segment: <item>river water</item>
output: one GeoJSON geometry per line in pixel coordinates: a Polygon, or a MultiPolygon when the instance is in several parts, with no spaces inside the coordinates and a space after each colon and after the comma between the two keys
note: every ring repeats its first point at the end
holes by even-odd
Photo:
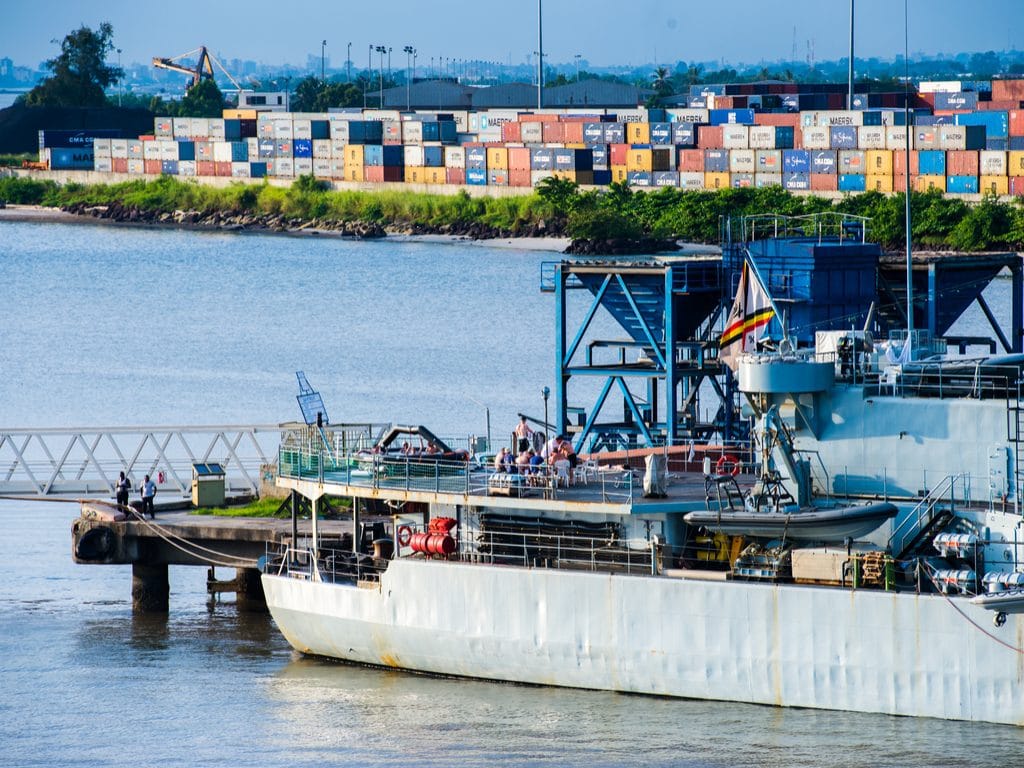
{"type": "MultiPolygon", "coordinates": [[[[203,568],[172,568],[169,617],[136,617],[130,609],[130,568],[73,565],[68,547],[75,505],[0,501],[0,766],[272,765],[743,766],[1019,766],[1024,760],[1024,731],[1006,727],[447,680],[306,659],[293,654],[268,617],[238,613],[231,602],[207,602],[203,568]]],[[[0,424],[14,426],[277,422],[296,418],[294,370],[304,368],[335,421],[390,420],[445,425],[444,434],[482,432],[486,403],[497,434],[513,426],[517,410],[540,415],[540,387],[552,380],[554,301],[537,290],[540,265],[550,254],[465,245],[327,240],[69,225],[0,223],[0,424]]],[[[1007,281],[996,281],[987,297],[998,313],[1008,300],[1007,281]]],[[[983,332],[968,319],[964,333],[983,332]]]]}

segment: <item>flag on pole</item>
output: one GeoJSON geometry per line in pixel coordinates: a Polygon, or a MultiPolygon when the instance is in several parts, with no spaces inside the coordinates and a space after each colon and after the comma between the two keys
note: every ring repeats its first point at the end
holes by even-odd
{"type": "Polygon", "coordinates": [[[751,271],[748,263],[744,261],[742,272],[735,299],[720,340],[720,359],[735,373],[738,368],[738,359],[741,354],[754,350],[763,328],[776,316],[771,300],[755,274],[751,271]]]}

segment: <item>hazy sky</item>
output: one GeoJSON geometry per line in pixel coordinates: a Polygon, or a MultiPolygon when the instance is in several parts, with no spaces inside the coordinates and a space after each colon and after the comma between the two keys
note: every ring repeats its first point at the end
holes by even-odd
{"type": "MultiPolygon", "coordinates": [[[[319,56],[323,37],[333,66],[342,67],[350,41],[354,66],[366,67],[369,43],[393,46],[393,67],[405,66],[404,45],[418,48],[418,68],[429,64],[431,56],[521,62],[536,49],[537,3],[533,0],[428,0],[392,0],[349,2],[342,0],[209,0],[200,3],[189,0],[0,0],[0,56],[9,56],[20,64],[32,64],[55,55],[55,40],[80,25],[111,21],[123,62],[148,62],[152,56],[174,56],[205,44],[223,57],[303,64],[308,54],[319,56]]],[[[802,60],[812,39],[817,60],[840,58],[848,48],[849,0],[545,0],[544,5],[544,44],[550,63],[572,62],[575,53],[597,65],[714,60],[749,63],[791,57],[795,43],[802,60]]],[[[910,0],[910,49],[927,53],[1009,49],[1024,44],[1024,0],[910,0]]],[[[898,0],[857,0],[857,56],[891,57],[903,51],[903,3],[898,0]]]]}

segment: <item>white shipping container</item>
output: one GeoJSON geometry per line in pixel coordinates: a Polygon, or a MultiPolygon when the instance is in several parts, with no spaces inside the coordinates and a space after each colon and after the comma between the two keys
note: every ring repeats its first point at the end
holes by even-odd
{"type": "Polygon", "coordinates": [[[111,139],[95,138],[93,142],[93,150],[94,158],[104,158],[108,159],[112,157],[111,144],[111,139]]]}
{"type": "Polygon", "coordinates": [[[914,126],[912,138],[913,142],[913,148],[919,150],[932,150],[940,148],[940,137],[939,126],[914,126]]]}
{"type": "Polygon", "coordinates": [[[193,138],[206,138],[210,137],[210,118],[191,118],[191,134],[193,138]]]}
{"type": "Polygon", "coordinates": [[[332,163],[329,158],[315,157],[313,159],[313,175],[318,178],[328,179],[332,177],[332,163]]]}
{"type": "Polygon", "coordinates": [[[274,130],[274,134],[273,138],[276,140],[291,140],[294,138],[293,133],[293,125],[291,121],[278,120],[273,123],[274,130]]]}
{"type": "Polygon", "coordinates": [[[161,160],[161,140],[154,140],[142,142],[143,153],[142,157],[146,160],[161,160]]]}
{"type": "Polygon", "coordinates": [[[755,187],[762,188],[760,187],[782,186],[782,173],[771,172],[769,173],[755,173],[755,187]]]}
{"type": "Polygon", "coordinates": [[[195,161],[179,161],[178,170],[178,176],[187,176],[194,177],[196,174],[196,165],[195,161]]]}
{"type": "Polygon", "coordinates": [[[750,149],[771,150],[775,149],[776,135],[776,130],[775,126],[750,126],[748,134],[748,141],[750,149]]]}
{"type": "Polygon", "coordinates": [[[294,162],[291,158],[273,158],[273,160],[268,162],[268,174],[272,171],[272,175],[282,177],[292,177],[295,175],[294,162]]]}
{"type": "Polygon", "coordinates": [[[919,93],[957,93],[962,91],[962,81],[920,81],[918,88],[919,93]]]}
{"type": "Polygon", "coordinates": [[[254,160],[259,157],[259,139],[254,137],[249,137],[244,140],[247,147],[247,157],[254,160]]]}
{"type": "Polygon", "coordinates": [[[177,138],[189,138],[193,135],[192,130],[192,117],[176,117],[172,119],[173,135],[177,138]]]}
{"type": "Polygon", "coordinates": [[[220,141],[216,141],[212,143],[213,153],[213,160],[216,162],[232,162],[232,148],[230,142],[220,141]]]}
{"type": "Polygon", "coordinates": [[[867,174],[865,150],[840,150],[838,154],[838,174],[861,175],[867,174]]]}
{"type": "Polygon", "coordinates": [[[94,171],[102,173],[112,173],[112,159],[109,157],[102,157],[94,154],[94,171]]]}
{"type": "Polygon", "coordinates": [[[251,175],[251,171],[249,162],[231,162],[231,176],[234,178],[249,178],[251,175]]]}
{"type": "Polygon", "coordinates": [[[704,172],[679,172],[679,184],[680,188],[691,190],[700,190],[704,188],[704,172]]]}
{"type": "Polygon", "coordinates": [[[111,150],[111,157],[116,158],[123,159],[128,157],[128,141],[124,139],[112,139],[110,144],[111,150]]]}
{"type": "MultiPolygon", "coordinates": [[[[319,139],[312,140],[313,155],[314,159],[324,159],[329,160],[332,155],[332,144],[331,140],[319,139]]],[[[251,157],[255,155],[250,153],[251,157]]]]}
{"type": "Polygon", "coordinates": [[[330,136],[332,141],[337,142],[341,142],[342,146],[347,145],[349,138],[349,119],[338,119],[332,118],[330,122],[330,136]]]}
{"type": "Polygon", "coordinates": [[[858,129],[858,149],[865,150],[876,150],[886,149],[886,128],[883,126],[863,126],[858,129]]]}
{"type": "Polygon", "coordinates": [[[537,186],[543,179],[551,177],[553,172],[549,170],[534,170],[530,172],[531,182],[531,186],[537,186]]]}
{"type": "Polygon", "coordinates": [[[749,146],[749,130],[747,125],[726,124],[722,126],[723,146],[728,149],[747,149],[749,146]]]}
{"type": "Polygon", "coordinates": [[[885,127],[885,148],[891,150],[906,150],[906,137],[907,139],[906,127],[900,126],[885,127]]]}
{"type": "MultiPolygon", "coordinates": [[[[709,110],[705,109],[695,109],[672,109],[666,110],[666,114],[668,122],[679,122],[701,124],[709,124],[709,110]]],[[[703,178],[701,178],[701,183],[703,186],[703,178]]]]}
{"type": "Polygon", "coordinates": [[[422,123],[418,121],[406,121],[402,128],[402,135],[403,143],[407,145],[414,144],[420,144],[423,140],[423,136],[422,123]]]}
{"type": "Polygon", "coordinates": [[[648,115],[648,110],[645,108],[638,108],[634,109],[617,109],[613,111],[617,117],[617,121],[623,123],[635,122],[642,123],[649,122],[648,115]]]}
{"type": "Polygon", "coordinates": [[[534,121],[525,121],[520,124],[520,135],[521,141],[525,144],[543,144],[543,123],[534,121]]]}
{"type": "Polygon", "coordinates": [[[734,149],[729,152],[729,167],[731,173],[754,173],[756,169],[756,158],[754,150],[746,149],[734,149]]]}
{"type": "MultiPolygon", "coordinates": [[[[129,174],[144,174],[145,170],[144,159],[129,158],[127,168],[129,174]]],[[[148,144],[153,142],[144,142],[148,144]]]]}
{"type": "Polygon", "coordinates": [[[953,151],[966,149],[967,133],[966,126],[958,125],[942,125],[938,126],[939,132],[939,148],[943,150],[953,151]]]}
{"type": "Polygon", "coordinates": [[[856,110],[829,110],[827,111],[810,111],[801,113],[801,126],[806,127],[858,126],[863,125],[863,112],[856,110]]]}
{"type": "Polygon", "coordinates": [[[979,169],[980,175],[1007,176],[1007,153],[1004,151],[984,150],[979,152],[979,169]]]}
{"type": "Polygon", "coordinates": [[[344,179],[345,173],[345,165],[343,159],[337,156],[330,161],[330,178],[337,179],[344,179]]]}
{"type": "Polygon", "coordinates": [[[152,143],[159,144],[159,159],[164,160],[177,161],[179,158],[179,142],[172,140],[159,140],[152,143]]]}
{"type": "Polygon", "coordinates": [[[292,138],[310,140],[312,136],[311,120],[307,119],[293,119],[292,128],[293,133],[292,138]]]}
{"type": "Polygon", "coordinates": [[[403,147],[403,164],[407,167],[422,167],[424,163],[424,157],[423,148],[421,145],[407,144],[403,147]]]}
{"type": "Polygon", "coordinates": [[[294,158],[294,175],[297,176],[312,174],[312,158],[294,158]]]}
{"type": "Polygon", "coordinates": [[[451,168],[465,168],[465,148],[456,146],[448,146],[444,148],[444,154],[445,166],[451,168]]]}
{"type": "Polygon", "coordinates": [[[756,169],[756,173],[781,173],[783,167],[782,154],[782,150],[774,149],[769,150],[755,150],[756,169]]]}
{"type": "Polygon", "coordinates": [[[219,118],[209,118],[209,137],[213,140],[223,141],[225,138],[225,129],[224,120],[219,118]]]}
{"type": "Polygon", "coordinates": [[[802,131],[802,145],[804,149],[830,149],[830,132],[828,127],[805,127],[802,131]]]}
{"type": "Polygon", "coordinates": [[[333,138],[329,140],[330,142],[330,150],[332,158],[343,159],[346,146],[347,146],[347,140],[333,138]]]}
{"type": "Polygon", "coordinates": [[[140,140],[135,139],[126,141],[127,147],[127,152],[129,159],[135,158],[139,159],[143,158],[143,150],[144,152],[143,144],[145,143],[140,140]]]}
{"type": "MultiPolygon", "coordinates": [[[[363,119],[372,121],[395,120],[401,120],[402,116],[401,112],[397,110],[383,110],[377,109],[375,110],[367,110],[363,112],[363,119]]],[[[301,115],[301,117],[312,119],[327,119],[329,115],[306,113],[301,115]]]]}
{"type": "Polygon", "coordinates": [[[154,136],[161,138],[168,138],[173,137],[173,122],[171,117],[156,117],[154,120],[154,136]]]}

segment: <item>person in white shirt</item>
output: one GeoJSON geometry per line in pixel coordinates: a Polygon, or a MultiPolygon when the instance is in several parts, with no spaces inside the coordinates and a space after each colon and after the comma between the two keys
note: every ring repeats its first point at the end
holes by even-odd
{"type": "Polygon", "coordinates": [[[143,483],[140,489],[142,498],[142,507],[141,514],[144,518],[148,510],[151,519],[155,519],[154,499],[156,492],[156,484],[151,480],[149,475],[146,475],[143,483]]]}

